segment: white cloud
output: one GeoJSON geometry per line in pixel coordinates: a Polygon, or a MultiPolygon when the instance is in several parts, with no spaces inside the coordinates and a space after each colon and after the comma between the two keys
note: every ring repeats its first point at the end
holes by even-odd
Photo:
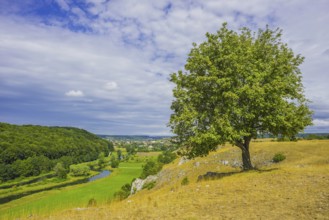
{"type": "Polygon", "coordinates": [[[314,125],[318,127],[329,127],[329,119],[317,119],[313,120],[314,125]]]}
{"type": "Polygon", "coordinates": [[[84,93],[80,90],[71,90],[67,92],[66,91],[65,95],[71,97],[83,97],[84,95],[84,93]]]}
{"type": "Polygon", "coordinates": [[[70,7],[66,1],[67,0],[55,0],[55,1],[62,9],[67,11],[70,10],[70,7]]]}
{"type": "Polygon", "coordinates": [[[104,87],[106,90],[113,90],[117,89],[118,86],[116,82],[110,81],[111,82],[107,82],[104,87]]]}

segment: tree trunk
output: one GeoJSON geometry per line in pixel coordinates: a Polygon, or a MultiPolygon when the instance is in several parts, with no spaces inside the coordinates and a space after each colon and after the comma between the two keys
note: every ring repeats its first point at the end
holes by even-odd
{"type": "Polygon", "coordinates": [[[238,143],[237,146],[241,149],[242,153],[243,170],[249,170],[253,169],[252,163],[251,162],[249,150],[249,146],[251,138],[247,137],[245,137],[243,143],[238,143]]]}
{"type": "Polygon", "coordinates": [[[250,157],[249,149],[242,149],[242,156],[243,166],[243,170],[249,170],[253,169],[253,168],[250,157]]]}

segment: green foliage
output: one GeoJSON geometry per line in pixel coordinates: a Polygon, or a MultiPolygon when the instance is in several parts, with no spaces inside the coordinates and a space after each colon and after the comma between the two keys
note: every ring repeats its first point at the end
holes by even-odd
{"type": "Polygon", "coordinates": [[[188,185],[189,183],[188,177],[184,177],[181,182],[182,187],[184,185],[188,185]]]}
{"type": "Polygon", "coordinates": [[[53,161],[57,162],[56,161],[63,164],[64,168],[68,170],[69,170],[69,166],[75,163],[73,162],[75,161],[74,158],[73,158],[70,156],[62,156],[62,157],[56,160],[53,161]]]}
{"type": "Polygon", "coordinates": [[[61,162],[58,162],[54,168],[55,173],[58,178],[62,179],[66,179],[67,177],[67,170],[66,170],[61,162]]]}
{"type": "Polygon", "coordinates": [[[324,135],[314,134],[310,134],[306,136],[305,139],[310,140],[322,140],[329,139],[329,135],[326,135],[322,134],[324,135]]]}
{"type": "Polygon", "coordinates": [[[116,159],[114,155],[112,155],[110,162],[112,168],[117,168],[119,165],[120,161],[116,159]]]}
{"type": "Polygon", "coordinates": [[[158,161],[159,162],[164,164],[168,164],[170,163],[177,158],[176,154],[172,152],[168,151],[164,151],[163,153],[159,155],[157,159],[158,161]]]}
{"type": "Polygon", "coordinates": [[[71,165],[70,168],[70,172],[72,176],[85,176],[89,175],[90,171],[90,169],[88,165],[80,164],[76,165],[71,165]]]}
{"type": "Polygon", "coordinates": [[[131,190],[131,186],[130,184],[127,184],[123,185],[119,191],[114,193],[114,198],[120,200],[122,200],[126,198],[130,195],[131,190]]]}
{"type": "Polygon", "coordinates": [[[304,59],[301,55],[295,55],[287,45],[281,41],[281,30],[260,29],[256,34],[247,28],[242,28],[239,33],[228,29],[225,22],[222,27],[214,34],[206,34],[207,40],[199,45],[194,43],[190,53],[189,53],[185,67],[186,72],[180,71],[171,75],[171,80],[175,85],[173,92],[175,99],[170,107],[173,111],[169,124],[172,130],[177,136],[175,140],[183,146],[182,153],[190,158],[207,155],[211,151],[216,150],[219,144],[230,143],[237,146],[242,150],[243,166],[246,170],[252,168],[249,152],[249,144],[252,138],[256,138],[259,133],[292,137],[312,123],[311,112],[308,107],[308,102],[304,96],[300,66],[304,59]]]}
{"type": "Polygon", "coordinates": [[[13,166],[6,164],[1,164],[0,162],[0,182],[4,182],[15,178],[19,176],[18,172],[16,170],[13,166]]]}
{"type": "Polygon", "coordinates": [[[26,177],[31,176],[36,176],[42,173],[43,172],[48,172],[52,170],[53,164],[50,159],[44,156],[33,156],[23,160],[17,160],[11,165],[12,167],[15,171],[18,176],[22,176],[26,177]]]}
{"type": "Polygon", "coordinates": [[[162,164],[152,160],[148,160],[150,161],[147,161],[145,165],[143,166],[143,170],[141,175],[140,177],[141,179],[145,179],[146,177],[150,175],[154,175],[158,173],[162,168],[162,164]]]}
{"type": "Polygon", "coordinates": [[[273,162],[277,163],[282,161],[286,159],[286,156],[282,153],[276,153],[273,158],[273,160],[272,158],[273,162]]]}
{"type": "Polygon", "coordinates": [[[132,145],[126,145],[125,148],[127,153],[131,155],[137,154],[136,153],[136,151],[134,146],[132,145]]]}
{"type": "Polygon", "coordinates": [[[27,125],[20,126],[0,123],[0,180],[5,181],[21,176],[27,176],[38,175],[41,173],[51,171],[58,162],[62,163],[66,170],[72,164],[95,160],[102,151],[106,156],[109,152],[110,146],[114,144],[102,139],[95,135],[81,129],[66,127],[50,127],[27,125]]]}
{"type": "Polygon", "coordinates": [[[119,161],[122,160],[123,157],[122,152],[121,150],[117,150],[117,156],[119,161]]]}
{"type": "Polygon", "coordinates": [[[99,169],[101,169],[105,167],[106,165],[105,157],[103,152],[102,151],[99,155],[98,159],[98,163],[99,169]]]}
{"type": "Polygon", "coordinates": [[[114,152],[115,151],[114,146],[112,142],[108,142],[108,148],[109,152],[114,152]]]}
{"type": "Polygon", "coordinates": [[[156,186],[156,181],[152,181],[150,182],[149,182],[143,185],[142,189],[146,189],[150,190],[150,189],[154,188],[155,184],[156,186]]]}

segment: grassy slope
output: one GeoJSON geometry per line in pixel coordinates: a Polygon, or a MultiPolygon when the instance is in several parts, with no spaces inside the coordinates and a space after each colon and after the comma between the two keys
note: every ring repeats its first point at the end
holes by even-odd
{"type": "Polygon", "coordinates": [[[160,178],[155,188],[149,191],[145,190],[140,192],[126,200],[80,211],[74,210],[63,212],[51,217],[50,219],[173,219],[329,219],[329,140],[322,141],[276,142],[255,142],[251,144],[252,159],[261,171],[239,172],[239,169],[219,163],[223,160],[227,160],[231,162],[240,156],[239,149],[226,146],[204,158],[197,158],[178,167],[178,160],[173,164],[167,165],[161,173],[160,178]],[[209,171],[233,174],[220,179],[196,182],[198,175],[204,174],[209,171]],[[276,152],[283,152],[287,157],[286,161],[276,164],[268,163],[276,152]],[[186,175],[191,183],[185,186],[181,186],[181,181],[186,175]]]}
{"type": "Polygon", "coordinates": [[[120,168],[115,171],[108,177],[89,183],[67,187],[57,190],[53,190],[39,193],[29,196],[4,204],[0,206],[0,219],[13,219],[17,217],[23,217],[47,214],[62,210],[79,207],[85,208],[87,206],[89,199],[95,199],[98,205],[107,203],[112,197],[114,192],[118,191],[124,183],[129,183],[133,178],[138,177],[141,173],[141,163],[121,163],[120,168]]]}

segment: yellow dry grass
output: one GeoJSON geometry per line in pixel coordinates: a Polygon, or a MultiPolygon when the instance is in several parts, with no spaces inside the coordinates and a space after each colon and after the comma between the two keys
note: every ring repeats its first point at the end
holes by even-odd
{"type": "MultiPolygon", "coordinates": [[[[253,162],[260,170],[240,173],[240,169],[230,166],[235,160],[240,159],[240,152],[238,148],[229,146],[223,147],[206,157],[188,161],[182,165],[178,165],[179,159],[164,167],[156,186],[151,190],[144,190],[120,202],[114,202],[108,205],[80,210],[69,210],[53,216],[41,217],[51,219],[77,219],[81,220],[100,219],[226,219],[329,219],[329,140],[316,141],[283,142],[252,142],[251,153],[253,162]],[[197,181],[198,176],[204,174],[209,171],[223,173],[231,174],[217,180],[197,181]],[[286,155],[287,159],[277,164],[270,163],[271,159],[276,152],[281,152],[286,155]],[[180,183],[184,177],[188,178],[189,184],[184,186],[180,183]]],[[[36,215],[35,219],[42,218],[36,215]]]]}

